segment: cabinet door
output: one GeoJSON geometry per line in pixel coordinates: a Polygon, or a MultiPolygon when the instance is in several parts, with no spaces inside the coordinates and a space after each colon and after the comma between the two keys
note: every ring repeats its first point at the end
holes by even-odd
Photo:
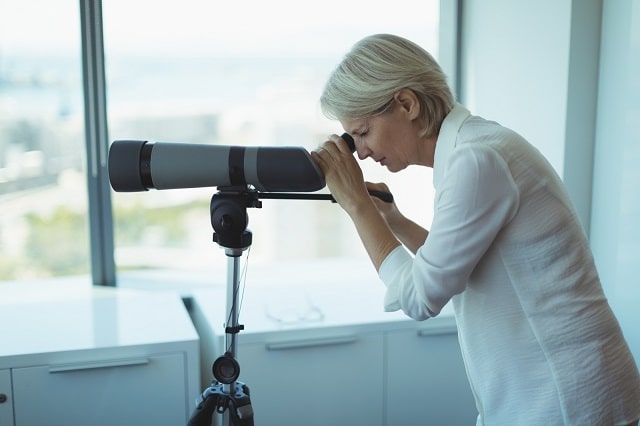
{"type": "Polygon", "coordinates": [[[389,426],[400,425],[475,425],[477,412],[466,374],[459,347],[456,330],[448,329],[427,329],[419,331],[413,330],[391,332],[387,333],[387,343],[386,374],[387,378],[386,397],[387,414],[385,424],[389,426]]]}
{"type": "Polygon", "coordinates": [[[19,368],[13,370],[15,426],[53,426],[90,425],[94,426],[159,425],[173,426],[185,424],[188,417],[186,395],[185,362],[183,354],[178,353],[137,359],[113,360],[62,365],[19,368]]]}
{"type": "Polygon", "coordinates": [[[11,387],[11,379],[10,370],[6,369],[2,369],[0,372],[0,425],[13,425],[14,420],[13,415],[13,405],[11,387]]]}
{"type": "Polygon", "coordinates": [[[368,334],[311,336],[290,340],[285,337],[270,342],[239,345],[240,379],[249,387],[256,425],[273,426],[323,426],[332,425],[371,426],[382,425],[383,416],[382,333],[368,334]]]}

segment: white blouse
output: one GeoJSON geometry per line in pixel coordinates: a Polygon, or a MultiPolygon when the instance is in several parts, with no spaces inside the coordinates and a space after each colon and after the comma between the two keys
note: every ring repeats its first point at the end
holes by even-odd
{"type": "Polygon", "coordinates": [[[456,105],[444,121],[437,139],[434,166],[435,208],[432,226],[427,239],[414,257],[402,246],[392,251],[380,267],[379,276],[386,286],[385,309],[389,311],[401,310],[418,321],[437,315],[447,302],[452,301],[458,327],[460,345],[479,414],[477,425],[556,425],[603,425],[626,424],[640,418],[640,374],[603,292],[585,233],[563,184],[551,166],[537,150],[516,133],[497,124],[472,115],[462,105],[456,105]]]}

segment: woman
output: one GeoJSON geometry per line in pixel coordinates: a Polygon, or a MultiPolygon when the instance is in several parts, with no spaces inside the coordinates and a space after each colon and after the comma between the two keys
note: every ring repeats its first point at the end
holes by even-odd
{"type": "Polygon", "coordinates": [[[359,159],[371,158],[395,173],[413,164],[432,167],[436,192],[433,219],[430,232],[403,216],[394,203],[386,203],[368,195],[368,189],[388,191],[386,185],[367,183],[345,140],[333,134],[312,156],[323,171],[331,193],[352,220],[364,245],[386,288],[385,310],[401,310],[418,321],[433,317],[451,300],[457,321],[461,349],[479,414],[477,424],[576,425],[635,425],[640,415],[640,374],[602,289],[586,236],[562,182],[542,155],[517,133],[474,115],[456,103],[439,66],[425,50],[405,39],[390,35],[373,35],[356,44],[331,75],[320,101],[325,115],[338,120],[354,139],[359,159]]]}

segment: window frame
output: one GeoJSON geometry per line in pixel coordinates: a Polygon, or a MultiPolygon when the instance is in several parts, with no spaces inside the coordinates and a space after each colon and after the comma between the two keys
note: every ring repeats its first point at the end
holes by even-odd
{"type": "Polygon", "coordinates": [[[80,0],[83,81],[87,168],[87,187],[88,195],[90,252],[92,281],[94,285],[116,286],[116,278],[114,246],[113,218],[107,165],[109,144],[107,126],[106,92],[102,16],[102,0],[80,0]]]}

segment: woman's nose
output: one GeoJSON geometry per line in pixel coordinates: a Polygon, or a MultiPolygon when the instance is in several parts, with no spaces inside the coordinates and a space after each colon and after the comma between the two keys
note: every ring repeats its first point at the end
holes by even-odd
{"type": "Polygon", "coordinates": [[[360,160],[364,160],[370,156],[372,152],[366,145],[362,140],[361,138],[356,138],[355,144],[356,150],[358,157],[360,160]]]}

